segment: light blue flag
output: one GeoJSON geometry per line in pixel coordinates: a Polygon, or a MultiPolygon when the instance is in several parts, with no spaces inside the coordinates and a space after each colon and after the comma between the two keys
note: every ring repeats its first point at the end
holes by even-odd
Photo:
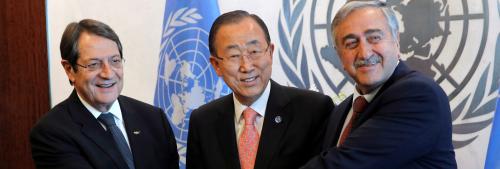
{"type": "Polygon", "coordinates": [[[490,136],[490,140],[489,142],[487,155],[485,165],[485,169],[500,169],[500,90],[499,88],[497,99],[496,112],[493,117],[494,119],[492,123],[492,128],[490,136]]]}
{"type": "Polygon", "coordinates": [[[166,113],[177,141],[177,145],[180,158],[180,167],[185,169],[187,135],[191,111],[206,103],[219,97],[230,93],[230,90],[225,84],[216,74],[210,64],[209,59],[208,37],[210,28],[216,17],[220,14],[216,0],[167,0],[166,3],[162,33],[160,59],[158,67],[158,75],[154,101],[155,106],[161,107],[166,113]]]}

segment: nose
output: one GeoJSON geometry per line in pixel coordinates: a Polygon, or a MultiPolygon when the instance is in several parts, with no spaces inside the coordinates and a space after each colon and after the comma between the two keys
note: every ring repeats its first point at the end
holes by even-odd
{"type": "Polygon", "coordinates": [[[360,43],[358,47],[358,57],[359,59],[363,59],[364,60],[369,58],[373,53],[372,46],[368,42],[364,41],[360,41],[360,43]]]}
{"type": "Polygon", "coordinates": [[[245,73],[253,71],[254,67],[253,64],[253,60],[251,59],[250,58],[248,54],[244,55],[242,55],[240,61],[239,71],[245,73]]]}
{"type": "Polygon", "coordinates": [[[109,79],[112,77],[113,77],[114,73],[113,67],[108,63],[110,62],[104,62],[102,65],[101,70],[99,74],[102,78],[109,79]]]}

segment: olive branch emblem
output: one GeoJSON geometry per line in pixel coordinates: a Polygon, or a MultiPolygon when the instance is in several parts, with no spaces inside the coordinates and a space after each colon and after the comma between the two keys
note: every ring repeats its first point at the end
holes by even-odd
{"type": "MultiPolygon", "coordinates": [[[[162,38],[170,37],[170,36],[176,29],[178,27],[184,26],[188,24],[195,24],[200,20],[204,18],[198,13],[198,9],[196,8],[192,8],[184,7],[172,13],[170,13],[164,27],[163,34],[162,38]]],[[[161,48],[163,49],[164,45],[169,41],[167,40],[162,42],[161,48]]]]}
{"type": "Polygon", "coordinates": [[[306,0],[300,0],[295,2],[289,1],[283,1],[282,7],[282,11],[280,11],[280,16],[278,20],[278,26],[280,42],[282,49],[279,53],[279,57],[283,70],[290,81],[293,85],[299,88],[310,89],[322,91],[318,78],[312,73],[312,80],[314,81],[314,85],[310,84],[311,79],[308,73],[310,73],[304,47],[302,44],[303,26],[303,17],[302,13],[305,6],[306,0]]]}
{"type": "Polygon", "coordinates": [[[488,126],[492,123],[493,117],[485,119],[479,118],[479,117],[495,112],[495,102],[498,97],[492,97],[491,99],[484,101],[485,95],[486,93],[488,97],[497,95],[497,90],[499,89],[500,77],[500,69],[498,69],[500,66],[500,33],[497,38],[496,51],[493,63],[493,71],[491,72],[492,76],[489,76],[492,78],[490,86],[488,92],[486,92],[488,79],[487,78],[489,74],[488,70],[490,70],[490,65],[484,70],[481,76],[478,84],[472,97],[472,99],[470,94],[462,100],[452,111],[453,130],[453,134],[467,135],[469,134],[476,133],[474,137],[463,140],[457,140],[453,139],[453,144],[456,149],[464,147],[468,145],[474,141],[478,136],[476,132],[482,130],[488,126]],[[470,105],[466,110],[465,105],[470,99],[471,101],[470,105]],[[469,122],[461,123],[457,121],[468,120],[473,122],[469,122]],[[484,104],[480,105],[481,102],[485,102],[484,104]],[[474,119],[483,119],[481,120],[472,120],[474,119]],[[460,118],[458,117],[463,116],[460,118]]]}

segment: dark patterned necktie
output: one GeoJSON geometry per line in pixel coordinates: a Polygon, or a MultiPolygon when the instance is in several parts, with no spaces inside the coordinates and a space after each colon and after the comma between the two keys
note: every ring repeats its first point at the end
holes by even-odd
{"type": "Polygon", "coordinates": [[[359,115],[359,113],[363,111],[367,105],[368,103],[364,97],[362,96],[358,96],[355,100],[353,104],[353,111],[352,116],[342,134],[340,138],[339,145],[339,146],[342,145],[345,140],[349,135],[351,131],[353,123],[358,119],[359,115]]]}
{"type": "Polygon", "coordinates": [[[111,133],[116,144],[126,163],[129,168],[130,169],[135,169],[132,154],[125,139],[123,134],[116,124],[114,120],[113,114],[109,113],[102,113],[98,118],[98,120],[106,126],[107,130],[107,132],[111,132],[111,133]]]}

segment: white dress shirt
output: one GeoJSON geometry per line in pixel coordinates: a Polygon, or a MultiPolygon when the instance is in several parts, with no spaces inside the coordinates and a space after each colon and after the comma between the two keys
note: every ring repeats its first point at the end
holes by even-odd
{"type": "MultiPolygon", "coordinates": [[[[261,133],[264,121],[265,111],[266,113],[267,104],[270,92],[271,85],[269,81],[261,96],[249,107],[251,108],[257,112],[257,116],[256,118],[255,125],[259,134],[261,133]]],[[[237,140],[239,140],[239,138],[243,130],[243,129],[245,122],[243,117],[242,116],[243,111],[248,107],[248,106],[244,105],[238,101],[233,92],[233,98],[235,110],[235,118],[234,120],[237,140]]]]}
{"type": "MultiPolygon", "coordinates": [[[[118,100],[115,100],[112,105],[108,111],[109,113],[113,114],[114,119],[117,126],[119,128],[123,135],[129,148],[130,148],[130,146],[126,130],[125,131],[125,126],[120,107],[118,100]]],[[[79,98],[82,103],[96,119],[100,116],[101,113],[108,113],[106,112],[101,112],[96,109],[90,105],[90,104],[80,97],[81,96],[77,93],[79,98]]],[[[107,130],[105,125],[98,121],[105,130],[107,130]]]]}

